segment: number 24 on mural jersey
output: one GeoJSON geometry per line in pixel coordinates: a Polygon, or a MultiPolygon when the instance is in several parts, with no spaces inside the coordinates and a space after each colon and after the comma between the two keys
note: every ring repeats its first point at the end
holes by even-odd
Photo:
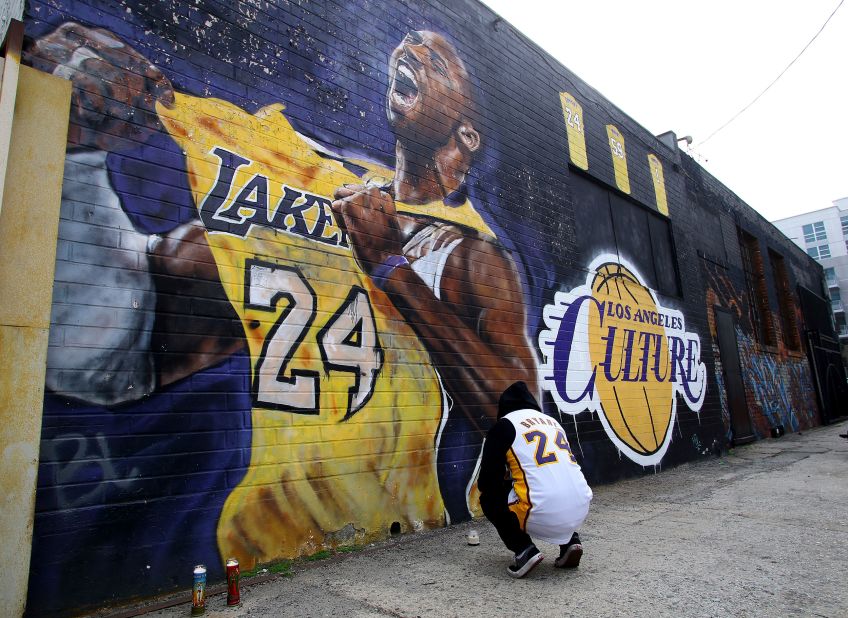
{"type": "MultiPolygon", "coordinates": [[[[534,456],[537,465],[541,466],[558,462],[557,449],[547,451],[547,447],[548,435],[540,430],[533,430],[523,434],[525,441],[529,444],[536,442],[536,448],[534,456]]],[[[558,449],[567,452],[569,458],[572,463],[577,464],[564,433],[558,430],[554,443],[558,449]]]]}
{"type": "MultiPolygon", "coordinates": [[[[292,367],[295,353],[304,341],[317,315],[317,295],[299,269],[250,259],[246,264],[245,304],[248,309],[275,312],[282,300],[286,305],[266,336],[254,373],[254,399],[258,406],[305,414],[319,414],[320,375],[318,371],[292,367]]],[[[348,392],[346,419],[362,408],[372,396],[376,378],[383,364],[383,351],[378,340],[373,312],[366,291],[355,285],[342,303],[316,335],[316,341],[305,345],[317,345],[326,376],[332,371],[353,374],[353,383],[348,392]]]]}

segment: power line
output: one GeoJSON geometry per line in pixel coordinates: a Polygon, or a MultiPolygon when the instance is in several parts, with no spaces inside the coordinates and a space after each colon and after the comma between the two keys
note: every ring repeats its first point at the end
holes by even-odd
{"type": "Polygon", "coordinates": [[[701,146],[726,127],[755,103],[781,78],[811,45],[821,33],[842,5],[845,0],[841,0],[836,7],[818,31],[804,47],[777,77],[758,95],[754,99],[697,145],[701,146]]]}

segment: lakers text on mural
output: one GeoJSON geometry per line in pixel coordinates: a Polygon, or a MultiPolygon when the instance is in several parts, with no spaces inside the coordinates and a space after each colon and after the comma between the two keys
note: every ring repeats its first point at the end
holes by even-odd
{"type": "Polygon", "coordinates": [[[336,227],[330,211],[331,202],[328,198],[284,185],[280,187],[282,193],[273,209],[269,209],[269,178],[261,174],[253,174],[240,188],[236,197],[231,199],[237,169],[252,165],[252,161],[220,147],[215,147],[210,153],[220,160],[214,185],[203,201],[200,210],[201,219],[209,231],[226,233],[242,237],[246,236],[252,224],[264,225],[336,246],[347,247],[346,235],[336,227]],[[303,212],[311,209],[316,210],[315,222],[310,230],[303,212]]]}
{"type": "Polygon", "coordinates": [[[600,255],[590,266],[586,283],[568,292],[558,292],[544,311],[545,330],[540,334],[539,343],[544,360],[540,370],[543,387],[550,392],[562,412],[575,415],[587,410],[598,413],[607,434],[619,450],[638,464],[657,464],[669,447],[678,394],[692,411],[699,411],[704,400],[706,385],[706,370],[700,359],[701,344],[698,336],[685,330],[684,316],[679,311],[663,307],[632,266],[612,255],[600,255]]]}

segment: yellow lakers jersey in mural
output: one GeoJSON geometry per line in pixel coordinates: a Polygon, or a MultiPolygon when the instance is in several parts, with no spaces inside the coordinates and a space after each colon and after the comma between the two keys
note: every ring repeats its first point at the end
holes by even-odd
{"type": "MultiPolygon", "coordinates": [[[[172,108],[158,107],[163,125],[185,152],[190,185],[225,291],[242,321],[252,361],[253,428],[250,466],[243,480],[228,496],[218,526],[219,550],[223,557],[236,556],[246,568],[277,558],[308,554],[326,546],[362,541],[385,534],[393,521],[412,529],[444,523],[444,510],[435,473],[435,438],[442,420],[444,398],[438,377],[420,340],[385,296],[357,266],[344,232],[337,226],[330,209],[330,197],[339,185],[363,181],[336,159],[294,131],[283,114],[283,105],[268,106],[254,115],[224,101],[178,95],[172,108]]],[[[490,232],[468,202],[462,207],[398,205],[398,211],[444,219],[490,232]]]]}

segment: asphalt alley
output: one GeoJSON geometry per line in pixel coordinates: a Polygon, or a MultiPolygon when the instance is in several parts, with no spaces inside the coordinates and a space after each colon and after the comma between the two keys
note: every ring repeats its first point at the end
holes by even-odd
{"type": "MultiPolygon", "coordinates": [[[[393,539],[355,552],[316,562],[295,563],[293,574],[242,587],[242,606],[228,609],[223,593],[209,597],[206,616],[262,616],[441,617],[562,615],[571,616],[848,616],[848,456],[847,423],[843,423],[733,449],[729,454],[623,482],[596,487],[591,513],[581,532],[586,552],[579,569],[566,571],[552,567],[558,548],[540,543],[546,559],[524,580],[512,580],[505,571],[510,556],[485,520],[393,539]],[[468,546],[464,538],[470,529],[479,530],[480,546],[468,546]]],[[[150,612],[147,616],[190,616],[190,605],[185,603],[150,612]]],[[[154,609],[155,603],[133,607],[134,611],[154,609]]]]}

